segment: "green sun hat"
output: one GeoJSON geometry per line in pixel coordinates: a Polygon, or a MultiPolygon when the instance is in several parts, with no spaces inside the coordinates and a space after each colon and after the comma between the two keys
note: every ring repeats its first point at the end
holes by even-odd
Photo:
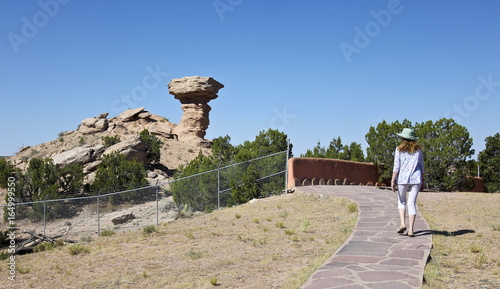
{"type": "Polygon", "coordinates": [[[402,132],[400,133],[398,133],[396,134],[402,138],[415,141],[415,140],[419,139],[418,138],[415,134],[414,130],[410,128],[404,128],[402,132]]]}

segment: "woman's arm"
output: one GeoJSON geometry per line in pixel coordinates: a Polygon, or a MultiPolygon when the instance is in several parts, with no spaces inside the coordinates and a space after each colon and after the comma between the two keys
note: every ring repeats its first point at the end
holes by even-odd
{"type": "Polygon", "coordinates": [[[391,187],[394,193],[395,191],[396,193],[397,188],[396,179],[397,181],[398,172],[393,172],[392,177],[391,183],[391,187]]]}
{"type": "Polygon", "coordinates": [[[400,162],[399,159],[399,154],[400,154],[398,149],[397,148],[395,152],[394,161],[393,172],[391,182],[391,187],[394,193],[395,191],[396,193],[397,187],[396,182],[399,171],[400,162]]]}
{"type": "Polygon", "coordinates": [[[421,182],[420,191],[422,191],[424,190],[425,182],[425,171],[424,164],[423,153],[424,152],[420,151],[418,164],[421,172],[421,182]]]}

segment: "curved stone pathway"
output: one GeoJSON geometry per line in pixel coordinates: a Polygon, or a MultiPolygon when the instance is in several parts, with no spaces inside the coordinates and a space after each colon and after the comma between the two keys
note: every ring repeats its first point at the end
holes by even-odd
{"type": "Polygon", "coordinates": [[[306,186],[296,188],[300,192],[344,197],[357,203],[359,210],[358,220],[352,233],[346,242],[307,280],[301,288],[306,289],[332,288],[345,289],[410,289],[422,287],[423,273],[432,245],[432,236],[430,228],[418,211],[415,224],[415,238],[395,233],[400,225],[396,194],[390,190],[378,189],[374,187],[358,186],[306,186]]]}

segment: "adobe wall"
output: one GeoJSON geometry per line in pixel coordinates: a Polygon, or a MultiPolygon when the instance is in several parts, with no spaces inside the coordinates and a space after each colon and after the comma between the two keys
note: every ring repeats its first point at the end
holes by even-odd
{"type": "Polygon", "coordinates": [[[473,180],[475,185],[473,189],[472,188],[472,192],[484,192],[484,183],[482,178],[478,177],[473,177],[473,180]]]}
{"type": "MultiPolygon", "coordinates": [[[[379,175],[376,164],[370,163],[365,163],[334,159],[316,158],[290,158],[288,161],[288,180],[287,189],[289,190],[295,187],[305,185],[377,185],[379,175]]],[[[484,192],[484,184],[482,178],[474,177],[473,180],[475,185],[471,192],[484,192]]],[[[391,180],[386,180],[388,184],[391,180]]]]}
{"type": "Polygon", "coordinates": [[[369,184],[373,185],[377,183],[379,175],[375,164],[334,159],[314,158],[292,158],[288,160],[288,180],[287,189],[300,185],[309,185],[307,184],[317,185],[323,179],[324,184],[327,184],[328,180],[335,182],[335,180],[342,182],[341,184],[364,185],[369,184]],[[347,183],[344,182],[347,178],[347,183]]]}

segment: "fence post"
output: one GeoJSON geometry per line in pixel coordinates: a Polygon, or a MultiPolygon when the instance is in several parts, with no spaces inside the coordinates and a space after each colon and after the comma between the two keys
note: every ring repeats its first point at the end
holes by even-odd
{"type": "Polygon", "coordinates": [[[218,209],[220,209],[220,166],[221,168],[222,161],[220,161],[218,168],[218,172],[217,181],[218,187],[217,191],[218,195],[218,209]]]}
{"type": "Polygon", "coordinates": [[[48,196],[48,193],[45,198],[43,203],[44,207],[44,214],[43,212],[44,218],[44,227],[43,234],[45,237],[46,229],[46,200],[48,196]]]}
{"type": "Polygon", "coordinates": [[[288,163],[289,155],[290,139],[287,139],[287,150],[285,160],[286,164],[285,162],[286,167],[285,172],[285,194],[288,193],[287,187],[288,183],[288,163]]]}
{"type": "Polygon", "coordinates": [[[159,218],[158,201],[158,178],[157,181],[155,185],[156,202],[156,226],[159,226],[159,218]]]}
{"type": "Polygon", "coordinates": [[[98,226],[98,236],[100,233],[100,213],[99,215],[100,211],[100,194],[102,189],[98,192],[97,199],[97,210],[98,226]]]}

